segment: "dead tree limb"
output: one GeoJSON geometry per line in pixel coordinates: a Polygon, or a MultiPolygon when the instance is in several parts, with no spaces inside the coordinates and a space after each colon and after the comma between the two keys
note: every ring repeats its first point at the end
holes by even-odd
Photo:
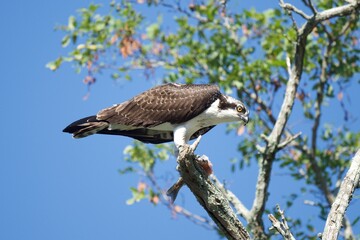
{"type": "Polygon", "coordinates": [[[195,196],[197,200],[217,225],[222,233],[229,239],[243,240],[250,239],[249,233],[246,230],[231,207],[226,197],[220,189],[210,180],[208,176],[203,170],[196,160],[197,156],[194,153],[194,147],[186,145],[180,148],[178,159],[178,169],[183,181],[189,188],[195,196]]]}
{"type": "Polygon", "coordinates": [[[340,229],[342,225],[345,212],[352,198],[354,190],[359,187],[360,173],[360,150],[358,150],[356,154],[353,158],[349,169],[341,184],[339,191],[335,200],[332,206],[325,225],[324,231],[322,235],[322,239],[331,240],[336,240],[338,236],[340,229]]]}
{"type": "Polygon", "coordinates": [[[274,228],[277,232],[281,234],[285,240],[295,240],[294,236],[293,236],[287,223],[286,216],[285,218],[284,210],[281,210],[279,205],[276,206],[276,207],[279,214],[280,214],[281,220],[280,222],[273,214],[269,214],[268,217],[269,219],[272,223],[272,228],[274,228]]]}

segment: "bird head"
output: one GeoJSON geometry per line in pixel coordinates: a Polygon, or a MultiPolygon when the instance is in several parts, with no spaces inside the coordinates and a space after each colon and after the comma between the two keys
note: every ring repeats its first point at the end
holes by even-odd
{"type": "Polygon", "coordinates": [[[236,111],[240,119],[243,121],[244,125],[246,125],[248,123],[249,119],[249,111],[244,104],[240,101],[238,101],[238,104],[236,106],[236,111]]]}
{"type": "Polygon", "coordinates": [[[249,111],[248,109],[243,102],[232,97],[223,95],[219,100],[219,109],[222,114],[224,118],[228,118],[228,121],[236,121],[241,120],[245,126],[248,123],[249,119],[249,111]]]}

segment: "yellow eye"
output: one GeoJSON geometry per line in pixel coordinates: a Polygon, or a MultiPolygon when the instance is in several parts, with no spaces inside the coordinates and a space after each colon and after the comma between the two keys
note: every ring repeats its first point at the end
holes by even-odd
{"type": "Polygon", "coordinates": [[[239,105],[236,107],[236,110],[239,112],[243,112],[244,109],[243,106],[239,105]]]}

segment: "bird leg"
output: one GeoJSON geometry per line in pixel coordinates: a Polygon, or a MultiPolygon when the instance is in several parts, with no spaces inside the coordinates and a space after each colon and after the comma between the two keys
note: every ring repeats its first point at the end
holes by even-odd
{"type": "MultiPolygon", "coordinates": [[[[212,164],[207,156],[203,155],[201,156],[196,156],[195,161],[197,165],[198,166],[199,166],[198,170],[204,173],[205,176],[210,176],[213,172],[212,164]]],[[[166,195],[170,198],[170,202],[173,203],[175,201],[179,191],[184,184],[183,178],[181,177],[179,177],[179,178],[175,184],[174,184],[167,190],[166,195]]]]}

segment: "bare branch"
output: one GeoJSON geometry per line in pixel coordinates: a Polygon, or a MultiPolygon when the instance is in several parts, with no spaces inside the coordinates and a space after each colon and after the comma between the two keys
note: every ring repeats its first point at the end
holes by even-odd
{"type": "Polygon", "coordinates": [[[328,77],[327,71],[328,67],[328,60],[330,52],[332,48],[332,40],[329,35],[329,41],[327,45],[324,53],[321,59],[321,70],[319,82],[319,85],[317,89],[316,101],[314,106],[315,110],[314,123],[312,128],[311,149],[311,155],[315,160],[315,152],[317,148],[317,134],[321,116],[321,107],[323,102],[325,85],[327,81],[328,77]]]}
{"type": "Polygon", "coordinates": [[[149,180],[151,183],[161,195],[160,202],[166,206],[168,208],[175,214],[183,215],[185,217],[194,223],[207,229],[209,229],[218,230],[217,226],[209,219],[198,215],[191,212],[185,208],[178,205],[175,205],[169,201],[169,197],[165,194],[164,190],[159,185],[156,178],[153,173],[154,172],[148,172],[144,174],[149,180]]]}
{"type": "Polygon", "coordinates": [[[272,167],[272,163],[278,150],[278,146],[282,134],[285,128],[288,119],[292,110],[296,94],[302,71],[303,61],[306,43],[306,36],[298,35],[298,44],[296,48],[296,54],[295,62],[290,74],[286,89],[285,96],[281,109],[274,127],[271,133],[267,138],[267,143],[262,158],[259,162],[259,173],[256,188],[255,197],[251,211],[253,221],[250,223],[255,230],[254,234],[256,239],[267,239],[262,233],[264,228],[261,217],[262,217],[265,207],[265,203],[267,199],[267,191],[269,184],[272,167]]]}
{"type": "Polygon", "coordinates": [[[282,142],[278,145],[278,150],[285,148],[285,147],[297,138],[303,133],[301,132],[298,133],[288,138],[282,142]]]}
{"type": "Polygon", "coordinates": [[[338,35],[338,39],[339,38],[346,33],[346,32],[350,27],[352,22],[351,21],[347,21],[343,27],[342,28],[338,35]]]}
{"type": "Polygon", "coordinates": [[[285,211],[281,210],[279,205],[277,204],[276,208],[279,213],[281,217],[281,222],[277,219],[276,219],[274,215],[270,214],[268,216],[269,219],[272,223],[273,228],[274,228],[282,235],[284,239],[289,240],[296,240],[290,231],[290,230],[285,217],[284,212],[285,211]]]}
{"type": "Polygon", "coordinates": [[[226,16],[226,8],[227,0],[219,0],[219,3],[221,7],[221,13],[223,17],[226,16]]]}
{"type": "Polygon", "coordinates": [[[360,5],[360,1],[355,3],[323,11],[310,18],[310,17],[288,4],[286,4],[281,0],[280,0],[280,4],[286,9],[293,11],[303,16],[307,20],[298,31],[294,56],[294,61],[286,88],[285,95],[279,114],[274,127],[268,138],[268,140],[262,157],[259,161],[259,171],[254,202],[251,211],[251,217],[252,221],[249,223],[252,227],[255,239],[267,239],[264,235],[264,228],[262,219],[268,194],[267,190],[268,190],[272,167],[272,163],[275,157],[281,137],[286,125],[288,119],[291,113],[299,83],[302,75],[304,58],[307,40],[307,37],[316,25],[322,21],[338,16],[348,15],[358,10],[360,5]]]}
{"type": "Polygon", "coordinates": [[[269,137],[264,134],[261,134],[260,136],[267,144],[269,141],[269,137]]]}
{"type": "MultiPolygon", "coordinates": [[[[351,1],[351,3],[346,5],[337,7],[322,11],[323,12],[317,12],[314,7],[315,12],[313,16],[310,16],[306,14],[292,5],[288,3],[284,3],[284,1],[280,0],[280,6],[285,9],[285,10],[294,12],[298,14],[302,17],[307,21],[302,27],[300,30],[307,34],[312,31],[315,26],[319,23],[326,20],[336,17],[342,16],[346,16],[356,12],[359,11],[360,7],[360,1],[351,1]]],[[[310,8],[313,7],[310,1],[309,4],[311,4],[310,8]]]]}
{"type": "MultiPolygon", "coordinates": [[[[295,142],[294,147],[299,150],[306,156],[307,156],[311,164],[310,165],[311,168],[314,173],[317,187],[319,188],[325,198],[328,205],[332,205],[334,203],[335,197],[329,188],[329,187],[326,182],[326,180],[323,176],[323,172],[320,168],[315,158],[312,158],[311,154],[311,150],[305,145],[300,145],[299,143],[295,142]]],[[[345,237],[345,239],[352,239],[354,235],[353,234],[351,224],[349,220],[345,217],[343,222],[345,237]]],[[[317,203],[309,201],[305,201],[304,204],[306,204],[314,206],[319,205],[319,203],[317,203]]]]}
{"type": "Polygon", "coordinates": [[[258,95],[259,94],[252,93],[247,89],[245,88],[241,90],[249,97],[257,103],[260,107],[266,114],[271,122],[272,123],[274,124],[276,121],[276,119],[272,113],[271,109],[268,106],[265,102],[265,101],[261,99],[258,95]]]}
{"type": "Polygon", "coordinates": [[[316,160],[317,138],[318,128],[320,124],[321,114],[321,107],[323,102],[324,96],[324,90],[326,82],[328,78],[327,72],[328,66],[328,59],[332,46],[332,41],[333,40],[329,39],[329,43],[326,47],[324,54],[321,60],[321,70],[319,82],[319,85],[317,89],[316,101],[314,106],[315,110],[314,119],[314,123],[312,127],[311,143],[311,147],[307,154],[310,160],[311,165],[310,165],[315,175],[315,181],[318,186],[323,193],[328,203],[332,204],[334,197],[327,185],[323,173],[320,169],[316,160]]]}
{"type": "Polygon", "coordinates": [[[190,146],[186,145],[180,149],[179,155],[177,160],[179,165],[179,172],[185,183],[193,193],[198,201],[203,207],[219,228],[222,233],[229,239],[251,239],[248,233],[233,211],[228,201],[222,192],[222,191],[217,188],[208,177],[207,174],[202,171],[200,166],[198,166],[195,160],[196,158],[190,146]]]}
{"type": "Polygon", "coordinates": [[[332,204],[334,200],[334,196],[326,183],[326,179],[323,177],[322,172],[315,158],[312,157],[312,155],[311,150],[306,146],[308,145],[302,145],[298,143],[294,142],[294,147],[299,150],[306,156],[307,156],[310,162],[310,166],[315,176],[315,182],[316,184],[323,194],[328,204],[330,205],[332,204]]]}
{"type": "Polygon", "coordinates": [[[294,12],[301,16],[302,17],[307,20],[310,20],[311,18],[312,17],[306,14],[302,11],[294,6],[288,3],[284,3],[284,2],[285,1],[281,0],[279,2],[280,7],[281,7],[286,10],[290,12],[294,12]]]}
{"type": "Polygon", "coordinates": [[[228,189],[222,184],[220,182],[215,175],[212,175],[211,178],[212,180],[215,184],[224,194],[235,209],[237,214],[238,214],[244,218],[247,222],[250,222],[250,212],[245,206],[236,196],[233,192],[228,189]]]}
{"type": "Polygon", "coordinates": [[[288,55],[287,53],[286,58],[286,62],[287,70],[289,77],[290,77],[292,73],[291,68],[291,61],[289,56],[288,55]]]}
{"type": "MultiPolygon", "coordinates": [[[[328,186],[321,170],[316,160],[317,138],[318,129],[320,124],[321,114],[321,107],[323,102],[325,85],[328,80],[328,76],[327,72],[329,71],[328,66],[328,61],[329,55],[332,49],[333,41],[337,38],[341,37],[347,30],[350,25],[350,21],[348,21],[337,36],[334,36],[327,31],[324,25],[324,29],[328,37],[328,43],[326,47],[325,51],[321,59],[321,64],[319,84],[317,91],[316,99],[314,107],[315,108],[314,121],[312,128],[311,144],[311,148],[306,154],[308,155],[310,162],[310,166],[314,173],[315,177],[315,182],[323,194],[329,205],[333,204],[335,198],[333,194],[330,190],[328,186]]],[[[347,219],[343,221],[344,228],[346,229],[346,233],[352,235],[351,225],[347,219]]]]}
{"type": "Polygon", "coordinates": [[[263,147],[258,144],[256,144],[256,148],[262,155],[264,153],[265,149],[265,147],[263,147]]]}
{"type": "Polygon", "coordinates": [[[334,17],[345,16],[355,13],[360,10],[360,1],[353,1],[352,3],[342,6],[337,7],[322,11],[314,17],[315,22],[318,23],[329,19],[334,17]]]}
{"type": "Polygon", "coordinates": [[[318,12],[315,7],[312,1],[313,0],[302,0],[303,3],[310,8],[314,15],[315,13],[315,16],[318,12]]]}
{"type": "Polygon", "coordinates": [[[308,5],[312,11],[314,15],[315,13],[315,16],[318,12],[315,7],[312,1],[313,0],[308,0],[308,5]]]}
{"type": "Polygon", "coordinates": [[[177,214],[183,215],[185,217],[189,220],[196,224],[205,228],[214,230],[218,230],[217,226],[209,219],[203,217],[195,214],[184,208],[178,205],[169,205],[167,206],[177,214]]]}
{"type": "Polygon", "coordinates": [[[206,22],[209,21],[205,18],[201,16],[197,13],[194,14],[181,7],[180,1],[175,1],[175,3],[171,4],[164,1],[161,1],[158,3],[164,7],[171,9],[175,11],[186,15],[187,17],[196,19],[197,20],[200,22],[206,22]]]}
{"type": "Polygon", "coordinates": [[[330,212],[328,216],[322,237],[323,239],[332,240],[337,239],[339,232],[343,222],[343,218],[346,210],[351,200],[354,191],[358,186],[360,178],[360,150],[358,150],[356,154],[353,158],[349,169],[342,183],[336,198],[331,208],[330,212]]]}

